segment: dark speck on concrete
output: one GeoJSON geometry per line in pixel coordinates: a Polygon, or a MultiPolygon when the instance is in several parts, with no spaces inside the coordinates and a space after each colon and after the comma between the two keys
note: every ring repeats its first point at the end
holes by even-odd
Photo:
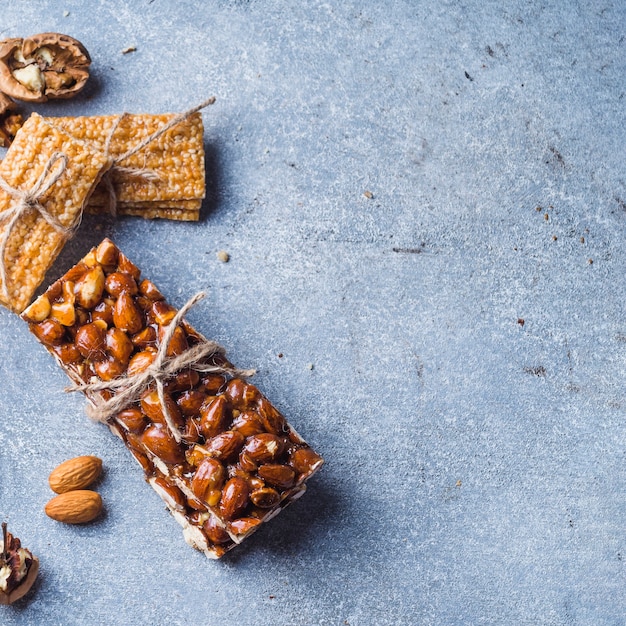
{"type": "Polygon", "coordinates": [[[540,365],[538,366],[534,366],[524,367],[523,370],[525,373],[539,377],[546,377],[547,372],[544,366],[540,365]]]}

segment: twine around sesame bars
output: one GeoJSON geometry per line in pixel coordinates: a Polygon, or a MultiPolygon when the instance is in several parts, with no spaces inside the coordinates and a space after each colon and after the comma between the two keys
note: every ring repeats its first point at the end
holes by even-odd
{"type": "Polygon", "coordinates": [[[18,313],[26,307],[66,241],[78,227],[86,206],[96,212],[111,211],[115,213],[182,220],[197,220],[205,191],[203,127],[199,110],[216,102],[212,97],[183,113],[163,115],[129,115],[71,118],[43,118],[35,112],[19,131],[0,167],[0,303],[18,313]]]}
{"type": "Polygon", "coordinates": [[[119,436],[142,467],[147,480],[182,527],[186,541],[212,558],[219,558],[304,493],[307,481],[324,463],[255,386],[245,381],[227,360],[222,348],[204,338],[183,319],[183,315],[199,298],[194,298],[179,312],[166,301],[152,281],[142,278],[140,270],[107,238],[43,293],[22,315],[33,332],[89,400],[97,418],[104,419],[112,431],[119,436]],[[132,385],[136,387],[112,415],[101,411],[132,385]],[[64,317],[71,306],[75,317],[74,323],[66,326],[64,317]],[[200,357],[189,360],[186,353],[195,351],[200,357]],[[149,369],[157,362],[156,372],[149,369]]]}
{"type": "Polygon", "coordinates": [[[216,102],[213,97],[184,113],[159,115],[131,114],[104,116],[47,118],[49,122],[57,125],[72,136],[90,143],[113,159],[113,167],[94,192],[88,204],[88,212],[143,216],[149,220],[157,217],[197,222],[205,190],[203,127],[202,118],[198,111],[216,102]]]}
{"type": "Polygon", "coordinates": [[[105,171],[110,167],[110,159],[103,153],[51,125],[42,117],[33,113],[19,131],[0,166],[0,302],[18,314],[30,303],[35,292],[66,241],[79,225],[86,202],[105,171]]]}

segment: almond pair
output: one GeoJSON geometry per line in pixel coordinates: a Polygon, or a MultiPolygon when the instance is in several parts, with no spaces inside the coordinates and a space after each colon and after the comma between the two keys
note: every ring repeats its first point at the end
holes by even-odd
{"type": "Polygon", "coordinates": [[[87,455],[69,459],[53,470],[49,477],[49,485],[55,493],[59,494],[47,503],[45,507],[45,513],[51,518],[64,523],[75,524],[87,523],[95,519],[102,511],[102,497],[96,492],[85,488],[91,484],[100,476],[102,468],[102,460],[95,456],[87,455]]]}

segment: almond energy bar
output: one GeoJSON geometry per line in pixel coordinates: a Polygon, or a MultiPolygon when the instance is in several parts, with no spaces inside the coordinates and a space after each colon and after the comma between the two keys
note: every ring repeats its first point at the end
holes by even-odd
{"type": "MultiPolygon", "coordinates": [[[[163,382],[161,397],[155,383],[148,384],[134,401],[119,407],[106,423],[120,437],[144,470],[147,482],[157,491],[176,520],[182,525],[186,541],[212,558],[219,558],[304,493],[307,481],[324,463],[256,387],[234,374],[221,349],[191,365],[170,372],[163,382]]],[[[43,293],[22,315],[32,331],[77,385],[111,385],[106,390],[84,390],[96,413],[104,402],[113,401],[166,353],[171,365],[208,341],[184,321],[177,323],[178,311],[168,303],[151,281],[142,278],[140,270],[107,238],[43,293]]]]}

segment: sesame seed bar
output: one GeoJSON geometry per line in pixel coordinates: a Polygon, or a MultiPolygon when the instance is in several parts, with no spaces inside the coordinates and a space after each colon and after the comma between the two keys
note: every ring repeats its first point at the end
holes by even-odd
{"type": "MultiPolygon", "coordinates": [[[[205,180],[203,134],[203,126],[201,114],[196,112],[173,127],[136,153],[115,164],[125,168],[149,170],[158,176],[158,180],[148,180],[113,171],[112,175],[117,201],[122,208],[127,205],[138,211],[144,202],[148,212],[152,211],[154,217],[166,216],[153,212],[161,205],[173,202],[188,201],[200,202],[205,196],[205,180]],[[157,203],[153,208],[149,203],[157,203]]],[[[173,114],[152,115],[144,114],[127,114],[122,117],[118,116],[67,117],[47,118],[74,137],[91,142],[95,148],[104,152],[110,134],[109,154],[114,161],[135,147],[145,138],[155,132],[172,118],[173,114]]],[[[94,193],[89,203],[94,207],[107,207],[108,194],[102,185],[94,193]]]]}
{"type": "MultiPolygon", "coordinates": [[[[166,413],[153,384],[148,386],[139,397],[111,418],[107,426],[122,439],[144,471],[145,477],[183,528],[185,540],[210,558],[219,558],[305,493],[307,480],[321,467],[323,461],[254,385],[223,373],[202,371],[201,365],[230,366],[221,352],[194,366],[188,366],[165,379],[164,404],[181,437],[178,442],[167,424],[166,413]]],[[[22,315],[32,331],[75,383],[116,381],[140,371],[155,359],[164,334],[176,312],[150,280],[142,278],[140,270],[107,238],[50,287],[22,315]]],[[[176,329],[166,349],[169,356],[181,355],[205,339],[184,320],[176,329]]],[[[84,391],[95,408],[102,399],[114,398],[116,390],[84,391]]]]}
{"type": "MultiPolygon", "coordinates": [[[[45,166],[54,153],[61,152],[67,157],[67,166],[60,178],[38,201],[64,228],[74,228],[80,221],[81,215],[90,195],[109,165],[109,160],[102,152],[54,127],[34,112],[18,132],[5,157],[0,164],[0,175],[11,187],[24,191],[30,190],[44,171],[45,166]]],[[[66,236],[48,223],[35,208],[22,215],[9,233],[4,259],[7,279],[6,291],[9,298],[0,295],[0,303],[12,310],[19,313],[29,304],[37,288],[65,243],[66,236]]],[[[18,200],[0,188],[0,235],[6,235],[10,213],[3,219],[2,213],[15,207],[18,200]]]]}

